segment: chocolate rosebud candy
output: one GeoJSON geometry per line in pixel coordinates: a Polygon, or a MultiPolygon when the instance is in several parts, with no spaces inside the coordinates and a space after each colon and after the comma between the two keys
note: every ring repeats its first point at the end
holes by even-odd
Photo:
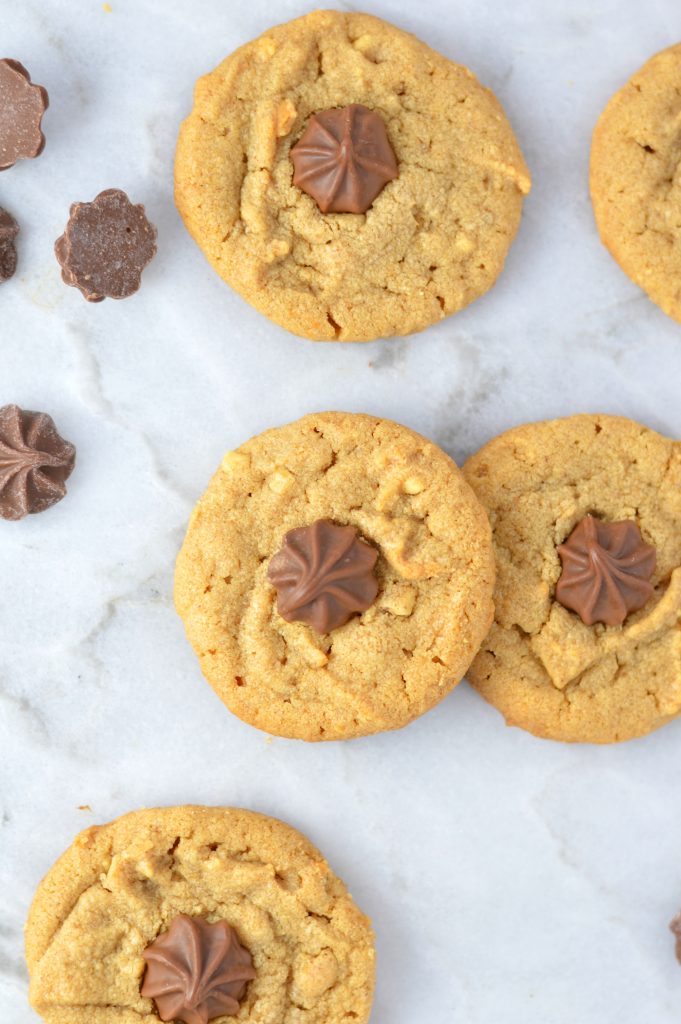
{"type": "Polygon", "coordinates": [[[388,182],[398,177],[397,161],[388,137],[384,121],[379,114],[359,104],[352,104],[343,108],[331,109],[313,114],[303,135],[291,151],[294,170],[293,183],[313,198],[323,213],[333,212],[365,213],[388,182]]]}
{"type": "Polygon", "coordinates": [[[268,569],[268,577],[277,591],[277,606],[279,614],[288,621],[300,621],[308,624],[319,633],[327,633],[345,624],[354,614],[367,610],[375,600],[379,588],[373,571],[378,557],[377,550],[358,537],[353,526],[339,526],[328,520],[321,519],[308,526],[291,530],[285,535],[282,549],[271,558],[268,569]]]}
{"type": "Polygon", "coordinates": [[[15,239],[19,231],[18,225],[12,216],[0,207],[0,283],[9,280],[15,273],[17,262],[17,255],[15,243],[15,239]]]}
{"type": "Polygon", "coordinates": [[[45,142],[41,129],[42,118],[49,104],[48,92],[41,86],[32,84],[28,71],[17,61],[5,58],[0,61],[0,170],[5,170],[11,167],[19,160],[37,157],[43,150],[45,142]]]}
{"type": "Polygon", "coordinates": [[[55,244],[55,252],[62,269],[62,278],[66,284],[77,287],[89,302],[101,302],[104,298],[123,299],[135,293],[141,285],[141,273],[156,253],[156,229],[147,219],[143,205],[133,205],[125,193],[117,188],[101,192],[92,203],[77,202],[71,206],[69,220],[64,233],[55,244]]]}
{"type": "Polygon", "coordinates": [[[181,1021],[187,1024],[205,1024],[214,1018],[237,1015],[248,984],[256,975],[249,952],[241,945],[234,929],[224,921],[210,923],[203,918],[181,914],[174,918],[168,930],[147,947],[142,955],[147,964],[140,995],[154,1000],[161,1021],[181,1021]]]}
{"type": "Polygon", "coordinates": [[[604,522],[588,514],[574,529],[566,541],[557,548],[562,564],[562,573],[556,587],[555,598],[565,607],[579,614],[583,622],[588,625],[598,622],[613,626],[622,624],[630,613],[643,607],[654,593],[650,580],[657,564],[655,548],[644,542],[637,525],[632,521],[604,522]]]}
{"type": "Polygon", "coordinates": [[[60,436],[51,417],[45,414],[22,410],[14,404],[0,408],[0,517],[10,520],[19,520],[27,515],[44,511],[62,499],[66,493],[65,481],[70,476],[75,464],[75,448],[60,436]]]}
{"type": "Polygon", "coordinates": [[[681,964],[681,913],[674,918],[670,925],[670,929],[676,938],[676,956],[681,964]]]}

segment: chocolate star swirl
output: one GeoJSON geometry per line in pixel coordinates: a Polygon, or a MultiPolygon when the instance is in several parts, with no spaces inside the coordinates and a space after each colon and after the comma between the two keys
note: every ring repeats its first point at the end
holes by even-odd
{"type": "Polygon", "coordinates": [[[288,621],[304,621],[319,633],[327,633],[346,623],[354,614],[367,610],[376,598],[378,586],[374,571],[379,552],[357,537],[357,530],[351,526],[339,526],[328,520],[321,519],[308,526],[291,530],[285,536],[282,549],[271,558],[267,575],[278,593],[277,607],[280,615],[288,621]]]}
{"type": "Polygon", "coordinates": [[[676,940],[676,954],[679,961],[681,964],[681,912],[674,919],[669,926],[671,931],[674,935],[676,940]]]}
{"type": "Polygon", "coordinates": [[[574,529],[566,541],[557,548],[563,567],[555,592],[556,599],[565,607],[579,614],[583,622],[588,625],[598,622],[613,626],[622,624],[630,613],[643,607],[654,592],[650,582],[656,563],[656,549],[643,541],[638,526],[633,521],[603,522],[588,514],[574,529]]]}
{"type": "Polygon", "coordinates": [[[142,954],[147,964],[140,995],[154,1000],[158,1014],[163,1021],[179,1020],[189,1024],[205,1024],[216,1017],[237,1015],[248,984],[256,975],[249,952],[241,945],[235,931],[224,920],[210,924],[203,918],[181,914],[173,920],[168,931],[160,935],[142,954]]]}
{"type": "Polygon", "coordinates": [[[60,436],[51,417],[47,414],[21,410],[17,405],[8,405],[0,408],[0,517],[10,520],[19,520],[29,514],[43,511],[62,499],[66,493],[65,481],[74,469],[76,449],[60,436]]]}
{"type": "Polygon", "coordinates": [[[312,115],[304,134],[291,151],[294,170],[293,183],[312,197],[323,213],[334,212],[365,213],[388,182],[398,177],[397,161],[389,140],[384,122],[379,114],[359,104],[352,104],[346,107],[326,110],[312,115]]]}

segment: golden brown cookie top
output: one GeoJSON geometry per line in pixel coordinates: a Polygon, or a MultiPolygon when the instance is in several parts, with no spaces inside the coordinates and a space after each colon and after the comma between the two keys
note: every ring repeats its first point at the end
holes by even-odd
{"type": "MultiPolygon", "coordinates": [[[[419,330],[464,307],[494,284],[518,226],[523,197],[530,189],[530,178],[516,139],[499,103],[467,68],[456,65],[412,36],[373,16],[348,12],[317,11],[273,29],[239,49],[196,85],[194,109],[182,126],[176,156],[176,201],[187,227],[218,273],[261,312],[290,331],[317,340],[360,341],[419,330]],[[316,200],[295,185],[291,150],[327,111],[364,108],[385,126],[389,148],[370,146],[382,166],[381,188],[366,213],[322,212],[316,200]],[[397,178],[389,165],[390,150],[397,160],[397,178]]],[[[325,167],[329,154],[326,150],[318,155],[325,167]]]]}
{"type": "Polygon", "coordinates": [[[595,216],[601,239],[624,270],[669,316],[681,323],[681,290],[678,285],[681,272],[681,220],[678,213],[681,202],[681,181],[677,172],[681,153],[681,43],[655,55],[610,99],[594,130],[591,154],[590,184],[595,216]]]}
{"type": "MultiPolygon", "coordinates": [[[[681,712],[681,445],[629,420],[617,417],[586,415],[516,427],[494,439],[464,465],[464,474],[490,515],[497,565],[494,625],[469,673],[472,683],[509,721],[538,735],[556,739],[605,743],[645,734],[681,712]],[[622,625],[586,624],[577,612],[556,601],[556,588],[562,572],[561,549],[590,514],[601,524],[631,523],[641,542],[629,527],[625,546],[615,546],[620,571],[626,558],[643,559],[652,591],[637,596],[638,608],[628,607],[622,625]]],[[[594,585],[603,583],[584,559],[580,567],[594,585]]]]}
{"type": "MultiPolygon", "coordinates": [[[[176,569],[175,602],[207,679],[231,710],[246,721],[275,734],[312,740],[345,738],[401,727],[437,703],[462,677],[490,625],[493,561],[487,517],[452,460],[434,444],[399,424],[361,414],[319,413],[257,436],[226,456],[193,514],[176,569]],[[269,572],[288,532],[309,527],[321,520],[350,530],[362,546],[361,603],[348,621],[321,632],[304,621],[288,621],[277,610],[277,592],[269,572]],[[374,573],[378,594],[365,591],[374,573]],[[370,568],[364,554],[379,554],[370,568]]],[[[307,588],[307,569],[289,582],[307,588]]],[[[345,570],[341,555],[331,570],[342,577],[345,570]]],[[[349,584],[356,596],[358,580],[354,567],[349,584]]]]}
{"type": "Polygon", "coordinates": [[[252,959],[255,974],[242,997],[239,1021],[298,1021],[302,1009],[309,1024],[340,1024],[350,1017],[361,1024],[369,1020],[374,980],[374,952],[371,926],[319,852],[303,836],[282,822],[244,810],[192,806],[138,811],[102,827],[93,827],[80,834],[39,886],[26,925],[26,948],[32,1005],[49,1024],[107,1024],[114,1018],[124,1024],[158,1020],[151,998],[141,996],[145,967],[144,952],[182,916],[229,924],[252,959]]]}

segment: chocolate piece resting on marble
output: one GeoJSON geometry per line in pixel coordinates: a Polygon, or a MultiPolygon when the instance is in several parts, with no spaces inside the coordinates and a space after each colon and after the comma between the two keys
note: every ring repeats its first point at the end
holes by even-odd
{"type": "Polygon", "coordinates": [[[41,86],[32,84],[28,71],[17,61],[6,58],[0,60],[0,170],[5,170],[11,167],[19,160],[37,157],[43,151],[45,140],[41,128],[42,117],[49,105],[48,92],[41,86]]]}
{"type": "Polygon", "coordinates": [[[186,1024],[205,1024],[216,1017],[237,1015],[248,984],[256,975],[250,953],[241,945],[234,929],[224,921],[210,923],[204,918],[181,914],[172,921],[169,928],[144,950],[142,955],[147,964],[140,995],[154,1000],[158,1014],[163,1021],[182,1021],[186,1024]]]}
{"type": "Polygon", "coordinates": [[[327,633],[343,625],[355,614],[367,610],[375,600],[379,585],[374,574],[378,551],[359,538],[355,527],[339,525],[321,518],[309,526],[293,529],[285,535],[282,548],[270,560],[267,576],[277,590],[277,608],[280,615],[289,622],[298,621],[306,623],[319,633],[327,633]]]}
{"type": "Polygon", "coordinates": [[[676,939],[676,956],[681,964],[681,913],[679,913],[673,920],[669,926],[676,939]]]}
{"type": "Polygon", "coordinates": [[[147,219],[143,205],[133,205],[125,193],[118,189],[110,189],[100,193],[92,203],[77,202],[71,206],[69,220],[64,233],[55,244],[55,252],[62,269],[62,278],[66,284],[77,287],[89,302],[99,302],[106,298],[123,299],[135,293],[141,286],[141,273],[156,253],[156,229],[147,219]]]}
{"type": "Polygon", "coordinates": [[[654,547],[644,542],[637,524],[632,521],[604,522],[588,514],[574,529],[566,541],[557,548],[562,564],[562,573],[558,581],[555,594],[557,601],[570,610],[575,611],[588,626],[599,622],[612,626],[621,626],[629,614],[643,607],[654,593],[650,581],[656,565],[656,553],[654,547]]]}
{"type": "Polygon", "coordinates": [[[66,493],[65,482],[75,466],[75,447],[60,436],[51,417],[46,414],[23,410],[14,404],[0,408],[0,517],[9,520],[19,520],[29,514],[42,512],[62,499],[66,493]]]}
{"type": "Polygon", "coordinates": [[[19,231],[18,225],[12,216],[6,211],[0,207],[0,283],[9,280],[14,274],[16,270],[17,258],[15,239],[19,231]]]}
{"type": "Polygon", "coordinates": [[[388,137],[384,121],[379,114],[359,104],[352,104],[342,108],[335,108],[312,114],[304,134],[290,152],[294,168],[293,183],[313,198],[323,213],[366,213],[386,184],[398,176],[397,160],[388,137]]]}

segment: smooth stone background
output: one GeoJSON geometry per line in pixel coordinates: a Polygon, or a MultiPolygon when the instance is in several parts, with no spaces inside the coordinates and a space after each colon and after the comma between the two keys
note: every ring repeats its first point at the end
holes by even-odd
{"type": "Polygon", "coordinates": [[[196,802],[246,805],[295,823],[318,843],[375,923],[380,957],[374,1024],[676,1024],[681,1013],[681,974],[666,925],[681,904],[680,721],[643,740],[605,749],[553,745],[511,729],[464,684],[441,706],[401,733],[341,744],[312,745],[268,739],[227,713],[202,678],[171,604],[172,567],[189,513],[224,451],[265,428],[318,408],[364,410],[395,418],[435,438],[459,461],[499,431],[524,421],[583,411],[619,412],[681,438],[681,332],[624,276],[597,240],[586,186],[590,132],[607,98],[649,55],[681,38],[678,0],[571,0],[368,2],[365,8],[394,21],[471,67],[499,95],[517,131],[536,181],[518,239],[498,286],[466,311],[417,337],[362,346],[306,343],[279,330],[250,309],[212,273],[180,222],[172,202],[172,159],[178,123],[190,108],[193,81],[239,44],[306,9],[292,0],[201,0],[111,0],[111,14],[97,2],[0,2],[1,50],[22,61],[50,93],[45,154],[0,175],[0,200],[21,222],[19,275],[0,289],[0,400],[50,412],[80,454],[67,499],[44,515],[0,526],[0,1002],[5,1020],[25,1024],[38,1020],[27,1007],[21,929],[37,881],[79,829],[142,805],[196,802]],[[51,248],[66,223],[69,204],[116,185],[144,204],[159,230],[159,252],[133,299],[92,306],[63,284],[51,248]]]}

